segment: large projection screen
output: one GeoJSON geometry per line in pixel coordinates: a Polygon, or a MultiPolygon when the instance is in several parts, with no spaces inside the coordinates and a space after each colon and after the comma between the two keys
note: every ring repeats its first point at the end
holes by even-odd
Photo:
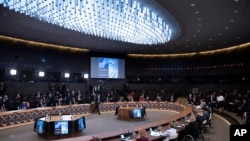
{"type": "Polygon", "coordinates": [[[125,59],[114,58],[100,57],[91,57],[90,68],[91,69],[90,73],[90,77],[93,78],[98,78],[115,79],[125,79],[125,59]]]}

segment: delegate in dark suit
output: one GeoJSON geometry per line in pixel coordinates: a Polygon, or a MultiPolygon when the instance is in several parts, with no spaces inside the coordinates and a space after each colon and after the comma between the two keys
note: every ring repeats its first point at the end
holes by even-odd
{"type": "Polygon", "coordinates": [[[97,95],[95,98],[95,107],[92,111],[92,115],[97,109],[97,113],[100,115],[99,105],[101,101],[101,96],[102,95],[98,94],[97,95]]]}

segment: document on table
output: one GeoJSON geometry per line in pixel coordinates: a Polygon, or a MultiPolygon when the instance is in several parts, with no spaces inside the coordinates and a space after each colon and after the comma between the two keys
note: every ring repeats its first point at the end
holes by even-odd
{"type": "Polygon", "coordinates": [[[160,136],[160,133],[159,132],[151,131],[150,134],[152,136],[160,136]]]}

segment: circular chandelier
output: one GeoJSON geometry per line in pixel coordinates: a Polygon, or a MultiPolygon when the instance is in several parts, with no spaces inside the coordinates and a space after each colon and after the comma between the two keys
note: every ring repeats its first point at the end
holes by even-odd
{"type": "Polygon", "coordinates": [[[63,28],[83,33],[89,35],[95,36],[112,40],[120,41],[137,44],[152,45],[163,44],[173,39],[173,33],[175,29],[171,25],[173,20],[172,18],[168,19],[168,12],[155,1],[149,0],[6,0],[0,0],[0,2],[3,6],[15,11],[51,24],[59,26],[63,28]]]}

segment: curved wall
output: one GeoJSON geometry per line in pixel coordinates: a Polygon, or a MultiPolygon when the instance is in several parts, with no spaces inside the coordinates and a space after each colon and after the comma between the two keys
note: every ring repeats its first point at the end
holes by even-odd
{"type": "Polygon", "coordinates": [[[249,62],[250,47],[214,54],[201,55],[198,53],[192,56],[172,57],[159,57],[149,58],[141,57],[139,58],[116,54],[108,54],[89,52],[79,52],[70,50],[64,50],[39,47],[40,46],[33,46],[16,42],[1,41],[0,70],[0,82],[4,82],[8,85],[6,91],[0,93],[0,95],[7,94],[12,98],[18,91],[22,94],[27,95],[33,95],[39,91],[47,93],[49,84],[64,85],[69,89],[77,91],[79,89],[85,93],[88,89],[88,84],[99,84],[103,87],[104,93],[106,93],[115,88],[119,93],[123,94],[131,90],[148,90],[159,91],[163,89],[169,93],[175,93],[180,96],[185,96],[187,93],[192,92],[193,88],[197,88],[201,91],[205,93],[209,91],[230,91],[236,89],[244,92],[249,89],[250,83],[250,60],[249,62]],[[89,79],[86,81],[82,76],[83,73],[89,73],[90,61],[89,62],[91,56],[120,57],[126,59],[126,79],[122,80],[98,79],[89,79]],[[19,70],[24,70],[27,72],[14,77],[10,76],[7,71],[13,67],[19,70]],[[39,78],[34,74],[39,70],[43,70],[50,73],[45,81],[39,78]],[[70,80],[63,79],[63,72],[67,72],[74,73],[70,80]],[[141,80],[138,82],[138,77],[141,80]]]}

